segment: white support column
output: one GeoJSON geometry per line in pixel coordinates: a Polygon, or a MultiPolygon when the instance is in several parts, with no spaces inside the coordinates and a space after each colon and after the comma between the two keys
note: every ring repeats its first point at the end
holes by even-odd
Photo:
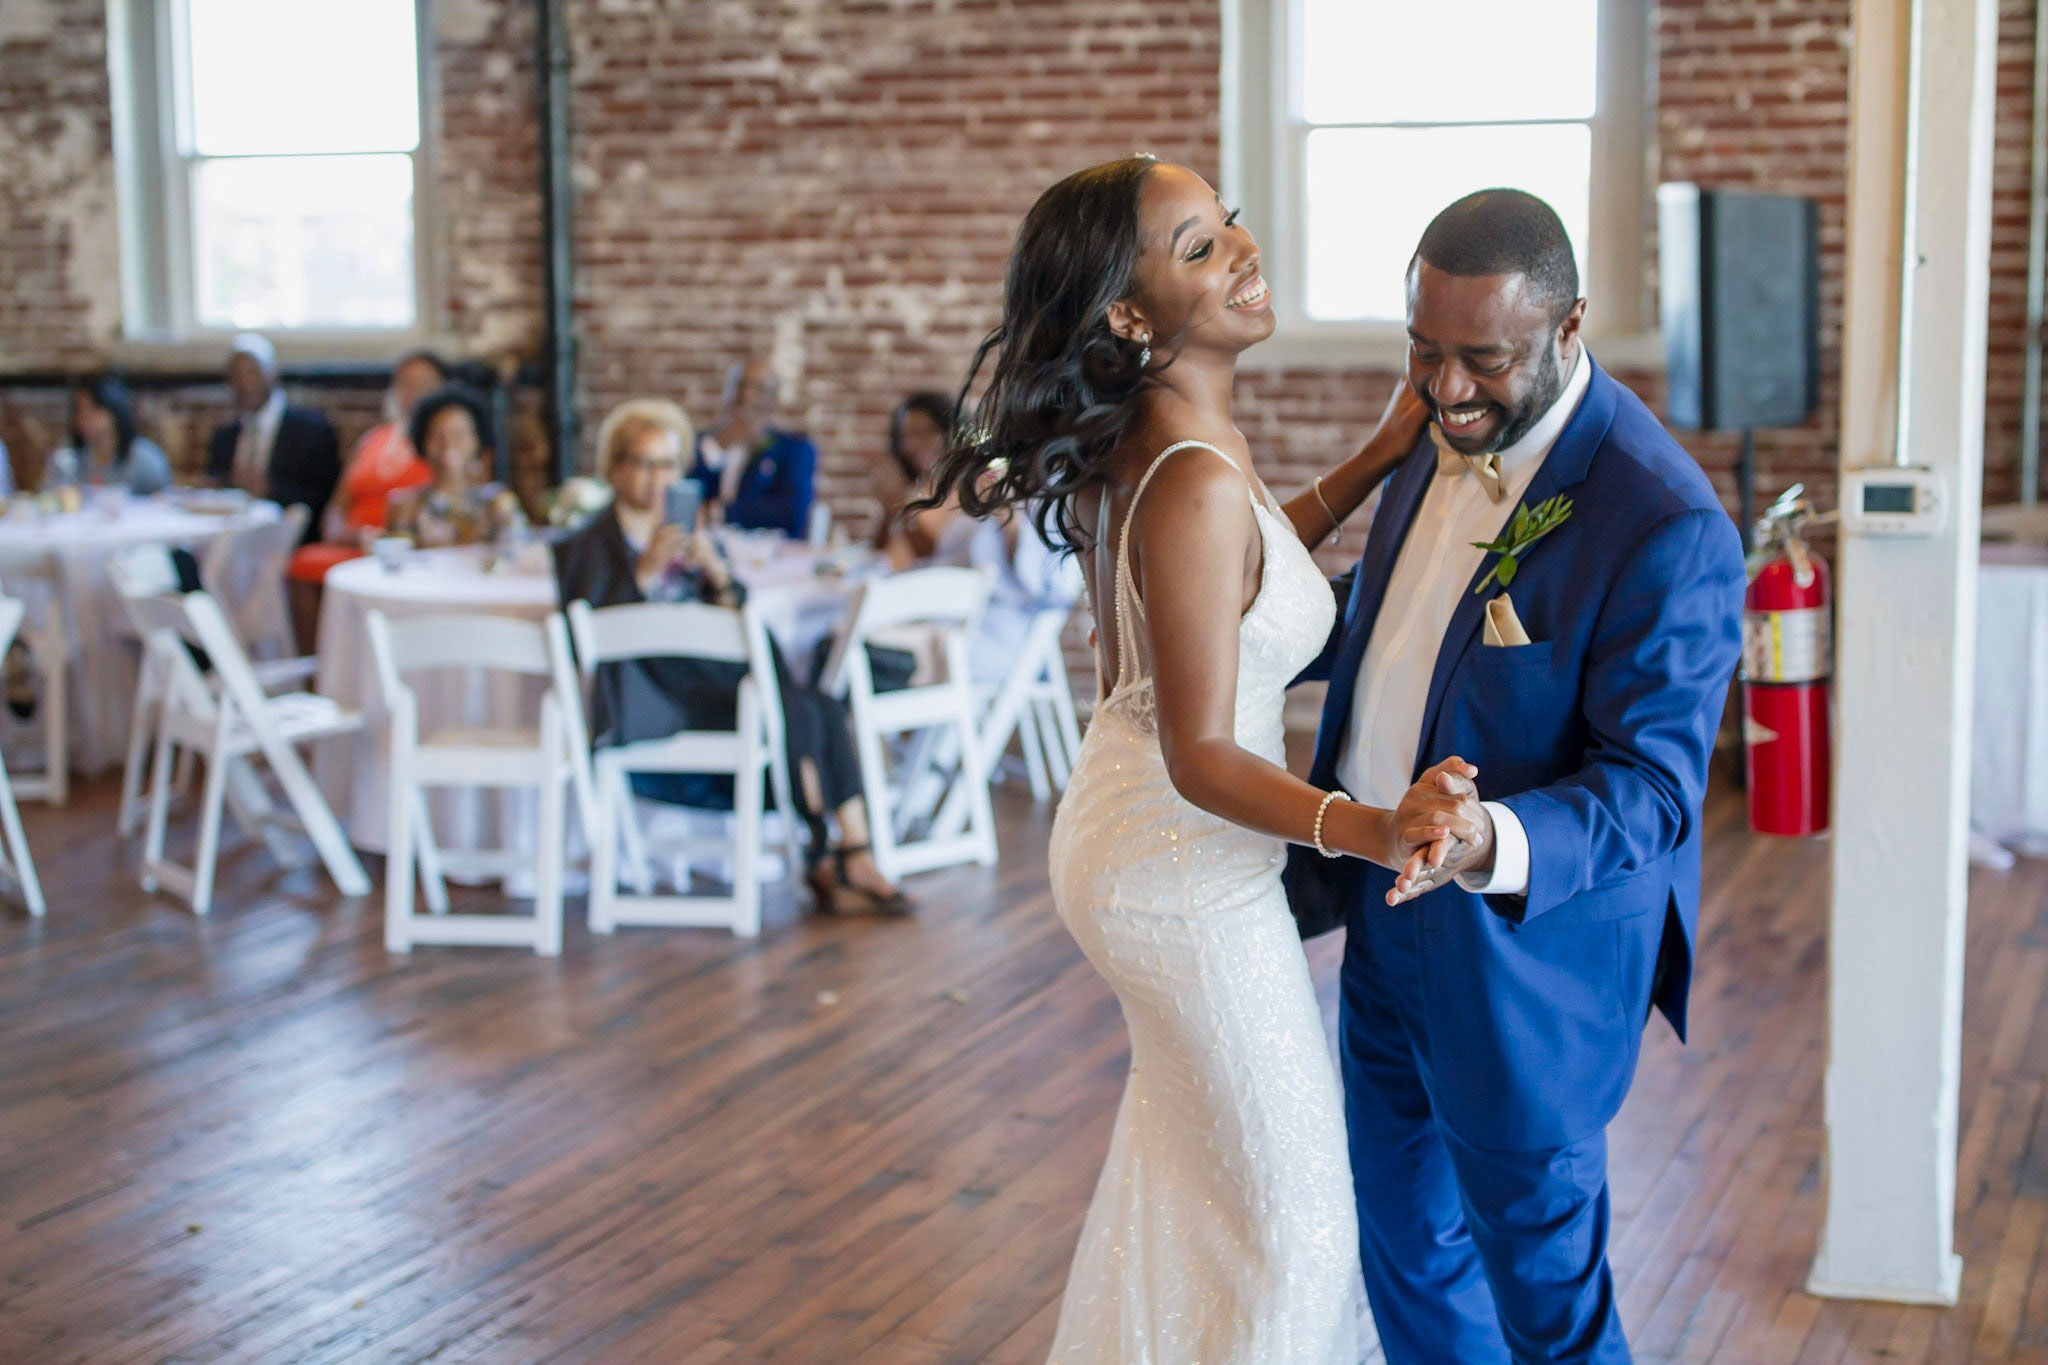
{"type": "Polygon", "coordinates": [[[1982,448],[1997,0],[1859,0],[1856,6],[1841,459],[1845,468],[1904,460],[1943,472],[1951,510],[1945,531],[1931,539],[1842,539],[1837,671],[1838,758],[1831,914],[1826,1217],[1809,1287],[1815,1294],[1952,1304],[1962,1265],[1953,1248],[1966,890],[1970,734],[1982,448]]]}

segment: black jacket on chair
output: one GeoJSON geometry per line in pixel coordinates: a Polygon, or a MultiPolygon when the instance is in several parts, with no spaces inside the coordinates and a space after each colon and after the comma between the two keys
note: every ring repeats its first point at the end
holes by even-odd
{"type": "MultiPolygon", "coordinates": [[[[300,503],[307,506],[310,513],[303,541],[319,540],[324,512],[341,475],[341,463],[337,435],[325,415],[315,409],[288,405],[281,417],[268,461],[266,495],[282,507],[300,503]]],[[[224,484],[232,481],[242,418],[218,426],[208,442],[208,476],[224,484]]]]}
{"type": "MultiPolygon", "coordinates": [[[[738,685],[747,672],[745,664],[682,658],[660,658],[605,663],[595,673],[589,720],[592,743],[600,747],[657,738],[690,729],[730,729],[736,722],[738,685]]],[[[606,508],[579,531],[555,543],[553,551],[559,598],[563,605],[580,599],[597,608],[646,601],[634,574],[638,556],[625,537],[614,509],[606,508]]]]}

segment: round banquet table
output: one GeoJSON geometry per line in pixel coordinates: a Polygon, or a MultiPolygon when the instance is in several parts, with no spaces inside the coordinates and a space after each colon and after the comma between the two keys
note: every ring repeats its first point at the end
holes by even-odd
{"type": "MultiPolygon", "coordinates": [[[[364,714],[365,726],[352,743],[324,744],[316,755],[315,776],[356,848],[382,852],[387,842],[388,729],[363,624],[370,609],[381,609],[388,617],[487,613],[539,621],[558,607],[554,578],[537,546],[521,566],[485,567],[495,557],[480,546],[412,552],[395,573],[373,557],[350,561],[333,568],[326,581],[320,622],[318,692],[364,714]]],[[[823,554],[788,540],[775,545],[750,540],[729,545],[735,577],[748,588],[749,599],[792,661],[801,661],[843,618],[869,564],[841,574],[818,574],[823,554]]],[[[423,733],[444,727],[533,727],[547,680],[448,670],[412,676],[423,733]]],[[[450,790],[431,793],[429,807],[437,845],[449,853],[520,845],[505,836],[530,840],[537,821],[533,793],[450,790]]]]}
{"type": "Polygon", "coordinates": [[[142,543],[198,549],[221,534],[273,521],[282,513],[276,504],[206,489],[136,499],[119,490],[89,489],[81,511],[65,514],[43,514],[29,499],[18,501],[0,520],[0,580],[8,593],[26,599],[31,622],[45,622],[52,611],[59,613],[72,653],[71,763],[78,770],[94,773],[120,761],[126,745],[136,683],[138,652],[119,598],[107,576],[106,564],[117,552],[142,543]]]}
{"type": "Polygon", "coordinates": [[[1981,838],[2029,856],[2048,856],[2048,546],[1983,546],[1978,586],[1978,624],[1974,678],[1971,815],[1973,831],[1981,838]]]}

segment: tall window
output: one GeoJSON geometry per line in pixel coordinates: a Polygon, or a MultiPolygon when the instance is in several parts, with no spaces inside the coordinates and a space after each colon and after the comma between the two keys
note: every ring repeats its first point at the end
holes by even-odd
{"type": "Polygon", "coordinates": [[[404,334],[419,330],[421,286],[418,186],[423,182],[421,73],[415,0],[119,0],[129,22],[115,44],[116,82],[126,96],[121,127],[124,251],[131,334],[172,340],[245,329],[326,334],[404,334]]]}
{"type": "Polygon", "coordinates": [[[1556,208],[1572,240],[1592,307],[1589,331],[1627,334],[1641,328],[1645,203],[1643,110],[1643,0],[1302,0],[1236,0],[1226,27],[1226,197],[1242,197],[1265,250],[1285,338],[1336,341],[1398,337],[1404,313],[1404,269],[1424,228],[1440,208],[1473,189],[1509,185],[1535,193],[1556,208]]]}

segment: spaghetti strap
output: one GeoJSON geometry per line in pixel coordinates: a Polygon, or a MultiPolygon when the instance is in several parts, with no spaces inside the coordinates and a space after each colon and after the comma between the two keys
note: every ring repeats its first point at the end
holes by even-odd
{"type": "MultiPolygon", "coordinates": [[[[1156,456],[1142,476],[1134,491],[1119,534],[1115,560],[1113,593],[1117,630],[1117,658],[1116,677],[1112,680],[1111,693],[1123,687],[1128,669],[1129,640],[1136,617],[1142,613],[1142,606],[1129,582],[1128,555],[1129,537],[1138,502],[1154,476],[1169,456],[1189,447],[1203,448],[1217,455],[1243,474],[1243,470],[1231,456],[1214,445],[1200,440],[1188,439],[1169,445],[1156,456]]],[[[1254,506],[1258,506],[1258,494],[1247,485],[1254,506]]]]}

